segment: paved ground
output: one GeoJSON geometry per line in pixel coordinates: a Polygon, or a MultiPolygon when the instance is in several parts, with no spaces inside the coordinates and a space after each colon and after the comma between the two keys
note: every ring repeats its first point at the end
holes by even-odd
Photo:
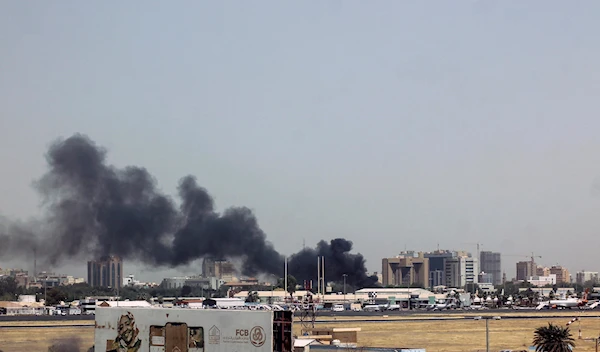
{"type": "Polygon", "coordinates": [[[73,320],[89,321],[94,320],[95,315],[78,315],[56,316],[43,315],[39,316],[10,316],[0,315],[0,322],[9,321],[75,321],[73,320]]]}
{"type": "MultiPolygon", "coordinates": [[[[563,316],[566,314],[571,314],[576,315],[582,312],[589,314],[600,316],[600,310],[594,311],[587,310],[581,311],[577,309],[569,310],[557,310],[511,309],[491,309],[487,310],[447,310],[436,312],[423,310],[403,311],[359,312],[349,311],[339,312],[335,312],[323,310],[317,313],[317,317],[324,318],[318,320],[331,321],[338,317],[342,318],[361,317],[372,319],[378,317],[389,316],[384,320],[389,320],[395,318],[407,317],[420,318],[419,316],[427,315],[427,317],[422,317],[422,320],[434,320],[436,315],[440,316],[439,320],[446,319],[452,319],[454,314],[461,319],[473,319],[473,316],[481,315],[485,316],[497,314],[502,314],[505,319],[521,319],[524,317],[534,318],[541,317],[545,318],[563,316]],[[461,316],[467,315],[466,318],[461,316]]],[[[5,321],[61,321],[74,320],[89,321],[94,320],[95,315],[82,315],[50,316],[44,315],[42,316],[0,316],[0,322],[5,321]]]]}

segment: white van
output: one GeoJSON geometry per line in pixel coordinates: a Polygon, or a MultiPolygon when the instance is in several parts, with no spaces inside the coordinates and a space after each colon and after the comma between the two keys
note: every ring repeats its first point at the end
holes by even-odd
{"type": "Polygon", "coordinates": [[[345,311],[345,309],[344,305],[338,304],[337,304],[332,307],[332,311],[336,312],[340,312],[345,311]]]}

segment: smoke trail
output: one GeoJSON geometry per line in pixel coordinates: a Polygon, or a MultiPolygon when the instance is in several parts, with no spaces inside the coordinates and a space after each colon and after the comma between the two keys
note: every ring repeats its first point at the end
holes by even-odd
{"type": "MultiPolygon", "coordinates": [[[[170,196],[159,191],[155,180],[145,168],[130,166],[120,169],[106,163],[106,151],[84,135],[77,134],[65,139],[58,140],[51,145],[46,155],[49,170],[34,185],[40,194],[47,217],[35,228],[27,224],[11,224],[0,231],[0,241],[5,244],[0,250],[3,255],[30,253],[36,248],[38,257],[54,265],[68,259],[89,259],[115,254],[129,260],[137,260],[153,266],[174,266],[184,265],[203,257],[240,259],[242,275],[254,275],[260,273],[283,274],[283,258],[267,239],[253,213],[246,207],[232,207],[221,213],[216,212],[213,199],[205,189],[199,186],[194,176],[184,176],[178,184],[179,208],[170,196]]],[[[289,271],[300,279],[316,277],[316,255],[326,256],[326,270],[332,280],[338,280],[341,274],[347,273],[349,282],[361,284],[373,281],[365,275],[364,258],[360,255],[349,254],[353,243],[339,238],[330,243],[320,242],[316,249],[306,249],[293,256],[289,271]]]]}

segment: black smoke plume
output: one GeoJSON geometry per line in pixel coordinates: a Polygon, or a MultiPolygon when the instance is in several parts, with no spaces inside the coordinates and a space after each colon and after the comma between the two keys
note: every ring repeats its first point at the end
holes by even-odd
{"type": "Polygon", "coordinates": [[[317,245],[316,249],[306,248],[295,254],[290,259],[288,265],[289,272],[297,278],[303,280],[312,280],[313,286],[316,290],[317,283],[318,267],[317,261],[319,256],[324,257],[325,265],[325,280],[328,282],[342,282],[344,273],[346,276],[346,284],[350,287],[358,288],[375,286],[377,280],[377,276],[368,276],[366,273],[365,260],[361,254],[350,254],[353,245],[352,242],[345,239],[338,238],[330,241],[330,243],[321,240],[317,245]]]}
{"type": "MultiPolygon", "coordinates": [[[[4,229],[0,228],[1,254],[5,255],[36,251],[38,257],[54,265],[68,258],[88,259],[117,254],[127,260],[136,260],[150,265],[176,267],[204,257],[240,259],[242,275],[254,275],[260,273],[283,275],[284,260],[267,239],[252,211],[244,207],[232,207],[219,214],[215,211],[213,199],[204,188],[200,187],[193,176],[182,177],[178,186],[179,206],[157,188],[156,181],[143,167],[130,166],[120,169],[106,163],[106,151],[84,135],[77,134],[69,138],[58,140],[51,145],[46,155],[49,170],[34,185],[42,197],[46,217],[34,225],[13,224],[4,229]]],[[[301,280],[316,277],[316,255],[326,256],[326,273],[334,282],[341,273],[349,274],[347,279],[357,283],[368,283],[363,256],[348,253],[352,247],[351,242],[339,238],[329,244],[322,242],[314,249],[306,249],[291,257],[289,273],[301,280]]]]}

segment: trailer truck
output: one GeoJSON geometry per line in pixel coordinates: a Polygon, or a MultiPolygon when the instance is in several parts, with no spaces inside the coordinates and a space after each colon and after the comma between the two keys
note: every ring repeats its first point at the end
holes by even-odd
{"type": "Polygon", "coordinates": [[[97,307],[95,315],[95,331],[94,352],[274,352],[291,352],[293,348],[292,323],[294,314],[290,311],[256,311],[217,309],[155,308],[147,308],[97,307]]]}

